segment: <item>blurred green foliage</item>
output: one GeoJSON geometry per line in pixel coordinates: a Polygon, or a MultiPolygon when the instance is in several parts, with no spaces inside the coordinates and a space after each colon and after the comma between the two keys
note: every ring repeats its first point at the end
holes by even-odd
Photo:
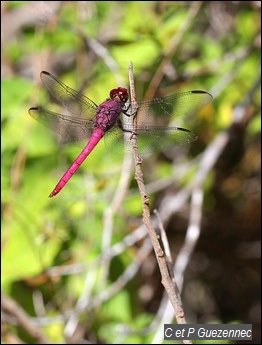
{"type": "MultiPolygon", "coordinates": [[[[103,266],[91,266],[103,249],[102,241],[105,212],[109,209],[120,178],[123,158],[108,152],[102,142],[88,158],[59,195],[50,200],[48,195],[66,169],[80,152],[78,147],[71,145],[64,147],[58,146],[55,135],[28,116],[28,108],[42,103],[50,110],[54,107],[39,80],[40,70],[47,70],[57,75],[64,83],[77,90],[84,84],[83,92],[98,104],[108,97],[109,90],[118,85],[128,85],[128,65],[133,61],[137,98],[160,96],[192,89],[217,90],[213,103],[203,108],[190,124],[190,128],[200,139],[180,153],[179,148],[168,156],[158,152],[144,160],[143,166],[146,183],[157,181],[176,174],[176,167],[172,158],[177,154],[184,161],[196,158],[220,131],[226,130],[232,122],[235,106],[241,103],[255,83],[260,66],[260,48],[257,43],[260,32],[260,10],[254,2],[204,2],[194,11],[194,2],[119,2],[58,2],[58,8],[52,9],[47,2],[41,5],[27,1],[5,1],[3,5],[3,20],[8,19],[3,27],[2,74],[1,88],[2,92],[2,170],[2,290],[16,299],[13,289],[15,283],[27,287],[24,293],[30,300],[36,292],[41,292],[47,317],[51,318],[71,310],[86,284],[85,277],[88,272],[93,283],[91,295],[107,289],[136,257],[137,248],[129,248],[119,256],[113,278],[109,276],[107,281],[103,281],[103,266]],[[79,274],[50,276],[48,272],[52,267],[83,264],[79,274]],[[105,48],[94,52],[90,44],[85,46],[84,36],[89,43],[95,40],[105,48]],[[26,20],[22,20],[23,13],[30,10],[31,16],[26,20]],[[215,3],[221,4],[220,9],[215,3]]],[[[139,276],[96,309],[95,313],[86,315],[89,323],[85,330],[87,338],[95,342],[116,343],[116,334],[121,334],[120,343],[150,343],[154,332],[144,335],[138,333],[153,320],[155,311],[145,307],[139,299],[139,287],[144,279],[139,276]]],[[[132,171],[130,189],[114,217],[112,243],[120,241],[141,223],[141,202],[132,171]]],[[[254,142],[252,154],[245,157],[247,161],[254,177],[259,167],[254,157],[258,157],[259,149],[255,144],[261,130],[260,117],[260,93],[256,92],[253,102],[248,111],[251,119],[246,129],[245,145],[254,142]]],[[[206,211],[211,212],[216,206],[212,190],[216,176],[213,170],[208,176],[205,185],[206,211]]],[[[55,322],[45,327],[45,332],[53,342],[62,343],[64,338],[64,325],[55,322]]],[[[190,171],[171,187],[174,192],[191,180],[193,172],[190,171]]],[[[152,207],[167,193],[162,189],[150,195],[152,207]]],[[[30,313],[26,303],[22,307],[30,313]]],[[[213,317],[222,318],[222,312],[213,317]]],[[[244,176],[237,181],[242,185],[244,176]]]]}

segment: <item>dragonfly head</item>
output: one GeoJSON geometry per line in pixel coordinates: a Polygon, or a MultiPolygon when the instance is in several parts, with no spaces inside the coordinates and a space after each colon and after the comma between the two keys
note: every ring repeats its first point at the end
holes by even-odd
{"type": "Polygon", "coordinates": [[[128,99],[128,93],[127,89],[122,87],[118,87],[117,89],[112,89],[110,92],[110,98],[113,100],[119,99],[124,103],[126,103],[128,99]]]}

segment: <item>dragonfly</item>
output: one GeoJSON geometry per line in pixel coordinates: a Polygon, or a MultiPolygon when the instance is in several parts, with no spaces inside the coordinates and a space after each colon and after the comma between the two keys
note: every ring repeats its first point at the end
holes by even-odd
{"type": "Polygon", "coordinates": [[[138,149],[141,154],[163,149],[171,145],[189,143],[197,140],[197,136],[187,129],[180,127],[169,126],[170,120],[179,116],[189,116],[193,114],[199,109],[212,101],[212,95],[206,91],[196,90],[174,94],[160,98],[155,98],[147,100],[136,101],[138,108],[136,112],[133,111],[134,105],[129,99],[128,90],[124,87],[118,87],[110,91],[109,96],[105,101],[98,105],[89,98],[66,85],[55,76],[46,71],[41,71],[40,76],[43,84],[52,96],[67,109],[66,114],[61,114],[40,107],[31,107],[28,112],[37,121],[61,135],[65,142],[84,141],[85,139],[86,144],[78,156],[67,170],[49,195],[50,199],[59,193],[94,149],[100,141],[104,137],[114,150],[125,145],[130,145],[130,139],[135,134],[137,138],[138,149]],[[136,115],[136,124],[129,120],[136,115]]]}

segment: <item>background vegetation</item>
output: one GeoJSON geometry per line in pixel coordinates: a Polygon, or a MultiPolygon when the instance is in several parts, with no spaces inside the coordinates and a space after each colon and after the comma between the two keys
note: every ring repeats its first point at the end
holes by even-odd
{"type": "Polygon", "coordinates": [[[79,148],[73,145],[62,147],[53,133],[28,116],[28,108],[42,103],[50,110],[54,107],[39,78],[40,71],[46,70],[56,75],[68,85],[88,96],[98,104],[104,100],[113,87],[128,85],[127,67],[133,61],[137,99],[152,98],[188,90],[201,89],[211,92],[215,100],[182,125],[198,135],[198,140],[190,145],[175,146],[145,158],[142,166],[152,209],[158,210],[167,234],[187,321],[191,323],[245,323],[253,325],[253,344],[260,341],[260,182],[260,20],[260,1],[199,2],[68,1],[64,2],[2,1],[2,143],[2,343],[162,343],[163,324],[175,322],[174,316],[166,304],[158,266],[142,222],[141,201],[135,180],[132,156],[124,158],[107,151],[103,143],[98,146],[60,194],[51,200],[47,197],[64,171],[79,153],[79,148]]]}

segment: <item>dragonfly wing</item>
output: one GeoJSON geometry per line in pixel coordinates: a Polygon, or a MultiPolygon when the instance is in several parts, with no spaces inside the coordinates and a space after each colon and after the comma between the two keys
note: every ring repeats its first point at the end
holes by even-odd
{"type": "Polygon", "coordinates": [[[137,122],[138,126],[152,126],[156,125],[156,126],[165,124],[170,123],[171,120],[177,117],[184,117],[188,118],[196,112],[202,107],[207,104],[211,102],[213,98],[212,95],[207,92],[203,91],[195,90],[172,95],[161,98],[153,98],[152,100],[138,101],[138,105],[137,122]]]}
{"type": "Polygon", "coordinates": [[[82,118],[64,115],[49,111],[41,107],[34,107],[29,109],[29,113],[34,119],[38,121],[45,126],[54,131],[58,133],[62,136],[64,143],[88,140],[94,128],[92,120],[87,120],[82,118]]]}
{"type": "Polygon", "coordinates": [[[169,127],[155,126],[139,126],[137,129],[137,139],[139,152],[144,153],[148,153],[163,150],[168,147],[171,147],[175,145],[189,144],[191,142],[197,140],[197,136],[193,134],[190,130],[184,128],[167,126],[169,127]]]}
{"type": "MultiPolygon", "coordinates": [[[[141,154],[162,150],[167,147],[177,144],[186,144],[197,140],[197,136],[187,129],[179,127],[172,127],[168,125],[172,119],[179,117],[189,117],[199,110],[203,106],[211,102],[213,98],[208,92],[197,90],[176,94],[161,98],[155,98],[151,100],[138,101],[137,124],[136,129],[130,121],[133,118],[128,118],[123,114],[121,117],[124,131],[120,131],[115,127],[109,131],[105,137],[106,142],[110,142],[111,148],[120,152],[132,152],[132,147],[130,150],[130,137],[134,131],[137,135],[138,149],[141,154]],[[126,145],[122,145],[125,141],[126,145]]],[[[132,103],[128,112],[132,115],[132,103]]]]}
{"type": "Polygon", "coordinates": [[[69,111],[72,115],[81,117],[91,119],[93,118],[96,112],[97,106],[92,100],[85,96],[79,93],[66,85],[57,78],[48,72],[42,71],[40,75],[42,81],[44,85],[50,93],[52,95],[69,111]]]}
{"type": "MultiPolygon", "coordinates": [[[[173,146],[177,144],[187,144],[196,140],[197,140],[197,136],[193,134],[190,130],[178,127],[146,126],[138,126],[136,130],[138,147],[139,153],[143,154],[160,151],[168,147],[173,146]]],[[[118,153],[132,153],[132,147],[130,139],[135,131],[133,125],[125,125],[123,131],[116,127],[107,132],[105,136],[105,140],[106,146],[118,153]]]]}

